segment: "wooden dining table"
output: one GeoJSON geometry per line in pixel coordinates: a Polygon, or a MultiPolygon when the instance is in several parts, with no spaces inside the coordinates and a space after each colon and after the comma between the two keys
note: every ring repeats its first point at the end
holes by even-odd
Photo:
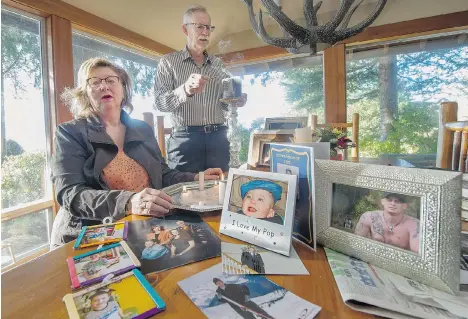
{"type": "MultiPolygon", "coordinates": [[[[84,250],[75,251],[71,242],[16,268],[9,270],[1,275],[1,292],[2,300],[1,319],[32,319],[36,318],[59,319],[68,317],[67,310],[61,299],[67,294],[72,292],[66,257],[82,254],[84,250]]],[[[268,275],[269,279],[300,297],[322,308],[317,318],[377,318],[374,316],[355,311],[344,304],[326,258],[324,250],[321,246],[315,251],[299,243],[293,241],[293,245],[310,275],[268,275]]],[[[147,274],[146,278],[166,303],[166,310],[153,318],[168,318],[181,319],[188,318],[193,319],[206,317],[180,288],[178,282],[221,262],[221,257],[214,258],[186,265],[157,273],[147,274]]],[[[220,211],[209,213],[203,213],[202,218],[220,237],[222,241],[233,243],[242,243],[237,240],[219,233],[220,211]]],[[[131,216],[124,219],[130,222],[148,217],[131,216]]]]}

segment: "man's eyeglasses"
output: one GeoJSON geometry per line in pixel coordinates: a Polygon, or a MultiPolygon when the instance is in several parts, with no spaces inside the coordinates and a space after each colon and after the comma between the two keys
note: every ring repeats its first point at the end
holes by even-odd
{"type": "Polygon", "coordinates": [[[120,78],[117,76],[109,76],[105,78],[92,77],[87,79],[86,81],[89,86],[94,89],[98,89],[101,85],[103,81],[109,86],[113,86],[117,85],[120,81],[120,78]]]}
{"type": "Polygon", "coordinates": [[[201,32],[205,30],[212,32],[215,30],[215,26],[202,24],[198,23],[187,23],[184,25],[194,25],[196,29],[200,31],[201,32]]]}

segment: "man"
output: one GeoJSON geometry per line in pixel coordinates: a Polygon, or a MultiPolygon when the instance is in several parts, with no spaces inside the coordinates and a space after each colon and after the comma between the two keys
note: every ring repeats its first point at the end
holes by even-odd
{"type": "Polygon", "coordinates": [[[241,257],[241,261],[242,265],[247,267],[251,269],[260,274],[264,274],[265,272],[265,266],[262,257],[258,252],[254,245],[248,245],[242,253],[241,257]]]}
{"type": "Polygon", "coordinates": [[[213,283],[218,287],[216,291],[218,299],[224,299],[242,318],[249,319],[255,319],[254,314],[262,318],[273,319],[273,318],[259,306],[255,303],[249,299],[250,291],[246,284],[226,284],[221,280],[217,278],[213,278],[213,283]]]}
{"type": "Polygon", "coordinates": [[[355,234],[376,240],[384,243],[402,248],[417,253],[419,252],[419,220],[405,214],[408,205],[404,196],[396,193],[387,193],[381,201],[383,207],[383,211],[372,211],[362,214],[360,219],[355,229],[355,234]]]}
{"type": "MultiPolygon", "coordinates": [[[[225,114],[229,109],[218,100],[222,97],[222,79],[231,77],[219,58],[210,55],[205,51],[209,43],[211,32],[215,29],[212,25],[210,16],[204,7],[196,5],[188,8],[184,15],[182,29],[187,39],[186,49],[167,55],[160,59],[155,80],[155,105],[158,110],[172,113],[173,130],[168,143],[168,166],[180,171],[197,173],[211,167],[219,167],[226,172],[229,168],[229,143],[227,139],[227,127],[224,123],[226,119],[225,114]]],[[[238,107],[245,105],[247,95],[243,95],[241,101],[232,103],[233,106],[238,107]]]]}
{"type": "Polygon", "coordinates": [[[181,220],[177,221],[176,220],[177,229],[182,237],[190,238],[195,240],[204,244],[206,244],[208,240],[207,236],[204,230],[199,228],[195,225],[189,225],[185,224],[185,222],[181,220]]]}

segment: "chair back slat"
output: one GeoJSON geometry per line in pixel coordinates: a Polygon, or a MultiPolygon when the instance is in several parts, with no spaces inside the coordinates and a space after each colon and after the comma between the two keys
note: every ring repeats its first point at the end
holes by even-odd
{"type": "Polygon", "coordinates": [[[461,146],[462,132],[460,131],[455,131],[453,135],[452,157],[452,164],[451,166],[452,170],[458,171],[459,167],[460,154],[461,146]]]}

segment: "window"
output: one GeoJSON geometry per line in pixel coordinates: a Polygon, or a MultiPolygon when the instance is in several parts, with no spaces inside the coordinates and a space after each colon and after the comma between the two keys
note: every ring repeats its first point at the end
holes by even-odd
{"type": "MultiPolygon", "coordinates": [[[[151,112],[155,115],[168,115],[158,111],[153,108],[154,100],[154,82],[158,63],[157,58],[145,55],[134,50],[80,31],[74,30],[72,39],[75,82],[79,68],[84,61],[94,57],[103,57],[116,63],[125,69],[131,77],[134,93],[132,102],[134,109],[131,115],[134,118],[142,120],[144,112],[151,112]]],[[[170,126],[169,116],[165,116],[165,125],[170,126]]]]}
{"type": "Polygon", "coordinates": [[[459,105],[459,119],[468,117],[468,43],[465,31],[428,38],[415,38],[393,43],[382,43],[366,47],[352,47],[347,49],[347,112],[349,119],[354,112],[360,113],[360,152],[363,157],[402,156],[424,166],[434,166],[437,150],[438,123],[440,101],[457,101],[459,105]]]}
{"type": "Polygon", "coordinates": [[[317,113],[320,122],[324,121],[323,65],[323,59],[321,55],[316,56],[300,56],[272,61],[266,61],[259,63],[248,65],[228,67],[228,70],[237,76],[241,76],[243,80],[243,92],[248,94],[248,100],[245,106],[238,110],[238,120],[241,127],[241,148],[239,154],[239,159],[242,164],[247,161],[250,133],[256,129],[263,129],[264,122],[266,117],[299,116],[309,116],[317,113]]]}
{"type": "Polygon", "coordinates": [[[2,38],[1,49],[1,125],[2,131],[1,168],[2,172],[1,191],[1,207],[2,269],[22,259],[48,249],[51,228],[53,203],[48,164],[50,156],[50,133],[48,106],[44,77],[44,23],[42,19],[4,8],[2,4],[1,23],[1,34],[2,38]]]}

